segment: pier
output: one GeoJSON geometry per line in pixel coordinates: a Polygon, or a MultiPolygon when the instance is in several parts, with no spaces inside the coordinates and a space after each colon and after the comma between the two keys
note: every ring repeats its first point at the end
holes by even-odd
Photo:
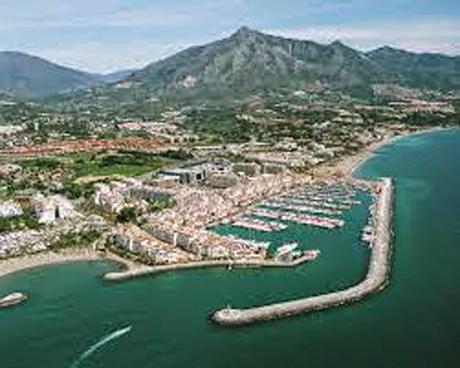
{"type": "Polygon", "coordinates": [[[392,233],[391,228],[393,193],[393,186],[391,178],[383,178],[379,184],[376,194],[374,230],[375,237],[372,243],[370,262],[366,278],[361,283],[344,290],[297,300],[247,309],[232,309],[228,308],[217,311],[211,317],[215,323],[225,326],[239,326],[288,317],[301,314],[343,305],[359,300],[370,294],[377,292],[386,286],[390,270],[391,258],[391,243],[392,233]]]}
{"type": "Polygon", "coordinates": [[[151,266],[144,266],[134,267],[127,270],[116,272],[111,272],[104,275],[104,280],[109,281],[122,281],[140,277],[163,273],[173,271],[193,269],[213,268],[218,267],[229,267],[252,268],[291,268],[313,260],[316,258],[315,254],[311,255],[313,251],[306,251],[301,257],[289,262],[273,260],[243,260],[239,261],[229,260],[219,260],[201,261],[167,265],[151,266]]]}

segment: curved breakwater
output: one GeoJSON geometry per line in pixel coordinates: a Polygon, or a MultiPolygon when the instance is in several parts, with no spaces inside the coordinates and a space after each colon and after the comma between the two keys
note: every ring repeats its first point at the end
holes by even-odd
{"type": "Polygon", "coordinates": [[[215,312],[212,316],[213,321],[224,326],[238,326],[288,317],[295,315],[347,304],[361,299],[367,295],[378,291],[385,287],[388,279],[391,264],[391,246],[392,234],[391,227],[393,196],[393,184],[391,178],[382,178],[379,186],[380,191],[377,198],[374,217],[374,238],[367,276],[362,282],[348,289],[327,294],[310,297],[302,299],[247,309],[223,309],[215,312]]]}

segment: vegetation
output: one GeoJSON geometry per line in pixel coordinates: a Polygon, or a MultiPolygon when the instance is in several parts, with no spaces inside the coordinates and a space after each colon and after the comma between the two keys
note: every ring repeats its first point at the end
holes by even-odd
{"type": "Polygon", "coordinates": [[[226,107],[210,106],[206,108],[194,109],[188,114],[187,126],[200,136],[206,137],[204,144],[221,144],[229,142],[245,142],[250,140],[252,135],[259,131],[257,126],[247,123],[246,121],[237,119],[236,112],[232,107],[226,107]]]}
{"type": "Polygon", "coordinates": [[[124,207],[117,216],[116,220],[121,223],[136,222],[137,220],[138,214],[137,210],[133,207],[124,207]]]}
{"type": "Polygon", "coordinates": [[[89,176],[111,176],[115,175],[126,176],[135,176],[159,169],[171,161],[156,155],[141,153],[125,153],[119,154],[97,155],[88,154],[84,153],[74,157],[73,169],[76,177],[89,176]]]}
{"type": "Polygon", "coordinates": [[[36,229],[40,228],[40,226],[32,208],[28,206],[23,209],[23,214],[19,216],[9,218],[5,218],[1,217],[0,220],[0,233],[28,229],[36,229]]]}
{"type": "Polygon", "coordinates": [[[89,199],[95,192],[95,188],[93,183],[81,183],[71,182],[64,185],[64,186],[59,192],[67,197],[72,200],[82,198],[89,199]]]}
{"type": "Polygon", "coordinates": [[[81,87],[85,87],[98,82],[96,78],[90,74],[62,67],[39,58],[16,52],[0,52],[0,89],[21,98],[35,98],[57,93],[61,91],[73,89],[81,87]]]}
{"type": "Polygon", "coordinates": [[[183,149],[178,149],[180,150],[170,150],[160,153],[159,156],[169,159],[173,160],[182,161],[188,160],[193,158],[193,155],[187,151],[183,149]]]}
{"type": "Polygon", "coordinates": [[[149,206],[148,208],[149,212],[157,212],[171,207],[175,204],[174,200],[171,195],[170,195],[166,193],[159,193],[154,199],[149,202],[149,206]]]}
{"type": "Polygon", "coordinates": [[[61,163],[58,159],[52,158],[35,158],[37,159],[25,160],[21,161],[20,163],[23,168],[32,168],[40,170],[54,170],[58,168],[61,164],[61,163]]]}
{"type": "Polygon", "coordinates": [[[98,231],[94,230],[83,232],[80,233],[74,232],[68,234],[64,234],[60,236],[59,240],[50,246],[49,249],[53,250],[57,250],[69,248],[80,247],[85,247],[90,246],[101,237],[102,234],[98,231]]]}

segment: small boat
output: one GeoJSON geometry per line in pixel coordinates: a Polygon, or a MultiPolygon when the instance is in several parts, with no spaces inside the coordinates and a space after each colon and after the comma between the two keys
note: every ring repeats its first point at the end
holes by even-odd
{"type": "Polygon", "coordinates": [[[299,245],[297,242],[292,242],[294,243],[285,244],[277,248],[276,253],[277,257],[279,257],[287,254],[295,250],[299,245]]]}
{"type": "Polygon", "coordinates": [[[0,299],[0,308],[5,307],[16,305],[28,299],[28,295],[20,292],[16,292],[6,296],[4,298],[0,299]]]}

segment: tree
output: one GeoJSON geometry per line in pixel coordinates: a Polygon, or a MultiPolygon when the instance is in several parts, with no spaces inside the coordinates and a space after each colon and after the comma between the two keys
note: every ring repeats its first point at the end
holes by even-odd
{"type": "Polygon", "coordinates": [[[137,217],[137,213],[135,208],[133,207],[124,207],[117,216],[117,221],[121,223],[133,222],[136,221],[137,217]]]}

